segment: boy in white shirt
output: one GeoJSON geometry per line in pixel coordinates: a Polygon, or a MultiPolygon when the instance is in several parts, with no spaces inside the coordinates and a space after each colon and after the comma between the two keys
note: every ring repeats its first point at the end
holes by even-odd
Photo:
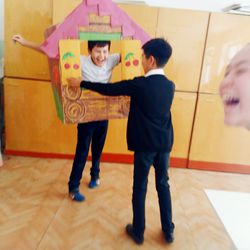
{"type": "MultiPolygon", "coordinates": [[[[79,188],[82,175],[87,159],[89,148],[91,143],[92,162],[92,166],[90,170],[91,179],[89,184],[89,188],[96,188],[100,183],[100,175],[99,177],[100,169],[100,160],[107,133],[108,121],[104,120],[105,121],[98,121],[83,123],[79,123],[77,127],[78,131],[77,142],[74,160],[68,184],[69,188],[69,194],[72,200],[80,202],[85,200],[85,197],[80,192],[79,188]]],[[[113,54],[109,55],[110,45],[110,41],[88,41],[89,56],[81,56],[81,70],[83,79],[87,81],[97,81],[102,83],[106,83],[110,81],[112,73],[112,69],[120,62],[120,54],[113,54]]],[[[22,45],[36,50],[40,52],[43,52],[38,44],[28,41],[19,35],[14,35],[12,39],[22,45]]]]}
{"type": "MultiPolygon", "coordinates": [[[[89,184],[89,188],[95,188],[100,184],[99,175],[100,169],[99,167],[101,154],[105,141],[108,124],[108,120],[97,121],[78,124],[78,136],[75,156],[69,182],[69,192],[73,200],[80,201],[84,201],[84,196],[80,193],[79,188],[83,170],[87,159],[90,144],[91,142],[92,160],[92,166],[90,171],[91,179],[89,184]]],[[[120,54],[113,54],[109,55],[110,42],[106,41],[88,41],[89,56],[87,57],[81,56],[82,74],[83,79],[87,79],[90,81],[96,81],[98,78],[101,83],[106,83],[110,81],[112,73],[112,69],[120,62],[120,54]]]]}

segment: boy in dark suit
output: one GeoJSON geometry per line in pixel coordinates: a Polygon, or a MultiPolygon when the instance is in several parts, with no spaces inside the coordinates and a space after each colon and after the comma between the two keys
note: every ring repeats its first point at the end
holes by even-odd
{"type": "Polygon", "coordinates": [[[81,81],[81,79],[72,78],[68,79],[70,87],[80,87],[96,91],[104,95],[113,96],[122,95],[126,95],[131,97],[130,109],[128,118],[127,131],[127,139],[128,149],[134,152],[134,173],[132,202],[133,210],[133,223],[126,226],[126,233],[138,244],[142,244],[144,240],[145,220],[145,203],[147,188],[148,176],[151,165],[155,168],[156,189],[158,194],[162,230],[165,238],[168,243],[173,242],[174,223],[172,221],[172,213],[171,196],[168,181],[169,155],[172,148],[173,140],[173,130],[170,111],[174,95],[175,87],[173,83],[164,74],[163,68],[166,64],[172,53],[172,49],[168,42],[161,38],[157,38],[149,41],[142,46],[142,64],[145,74],[143,77],[137,77],[132,80],[125,80],[111,84],[104,84],[81,81]]]}

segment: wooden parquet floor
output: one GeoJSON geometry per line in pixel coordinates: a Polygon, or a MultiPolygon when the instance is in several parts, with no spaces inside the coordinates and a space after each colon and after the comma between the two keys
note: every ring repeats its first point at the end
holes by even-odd
{"type": "Polygon", "coordinates": [[[126,236],[124,226],[132,220],[131,198],[133,165],[121,164],[101,163],[101,186],[93,191],[88,188],[90,162],[88,162],[84,172],[81,189],[86,197],[86,201],[82,203],[71,202],[67,193],[67,184],[72,162],[71,160],[46,159],[24,157],[4,156],[4,166],[0,168],[0,250],[31,250],[36,249],[57,250],[97,250],[101,249],[108,250],[158,249],[181,250],[233,250],[232,243],[223,226],[209,202],[204,192],[204,188],[246,192],[250,192],[250,175],[211,172],[183,169],[170,169],[170,181],[173,203],[173,215],[176,226],[175,235],[175,242],[168,246],[164,241],[161,234],[157,194],[154,185],[154,173],[152,168],[150,173],[146,206],[146,223],[145,240],[143,246],[138,246],[126,236]]]}

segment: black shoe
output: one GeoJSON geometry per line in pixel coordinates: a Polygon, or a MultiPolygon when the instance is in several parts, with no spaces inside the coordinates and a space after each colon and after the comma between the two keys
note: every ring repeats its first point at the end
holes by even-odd
{"type": "Polygon", "coordinates": [[[172,243],[174,240],[174,233],[173,232],[169,233],[165,233],[164,231],[164,236],[167,243],[172,243]]]}
{"type": "Polygon", "coordinates": [[[136,235],[135,235],[132,224],[128,224],[126,227],[126,233],[133,239],[135,243],[139,245],[143,244],[144,239],[142,238],[144,237],[140,237],[136,235]]]}

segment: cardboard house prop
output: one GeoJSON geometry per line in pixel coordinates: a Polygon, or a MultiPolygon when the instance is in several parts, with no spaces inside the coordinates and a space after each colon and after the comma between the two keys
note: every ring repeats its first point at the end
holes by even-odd
{"type": "Polygon", "coordinates": [[[150,39],[149,35],[142,30],[128,15],[110,0],[83,0],[64,20],[63,22],[50,28],[46,32],[46,39],[41,46],[41,49],[48,55],[52,86],[56,105],[57,113],[60,119],[65,123],[77,123],[116,118],[125,118],[128,114],[130,102],[129,97],[122,96],[116,97],[107,97],[88,90],[81,91],[80,89],[76,90],[68,87],[66,79],[70,77],[81,77],[81,72],[80,57],[82,54],[87,55],[87,40],[111,40],[111,47],[113,42],[119,44],[119,52],[121,55],[121,79],[129,79],[142,74],[141,59],[141,46],[150,39]]]}

